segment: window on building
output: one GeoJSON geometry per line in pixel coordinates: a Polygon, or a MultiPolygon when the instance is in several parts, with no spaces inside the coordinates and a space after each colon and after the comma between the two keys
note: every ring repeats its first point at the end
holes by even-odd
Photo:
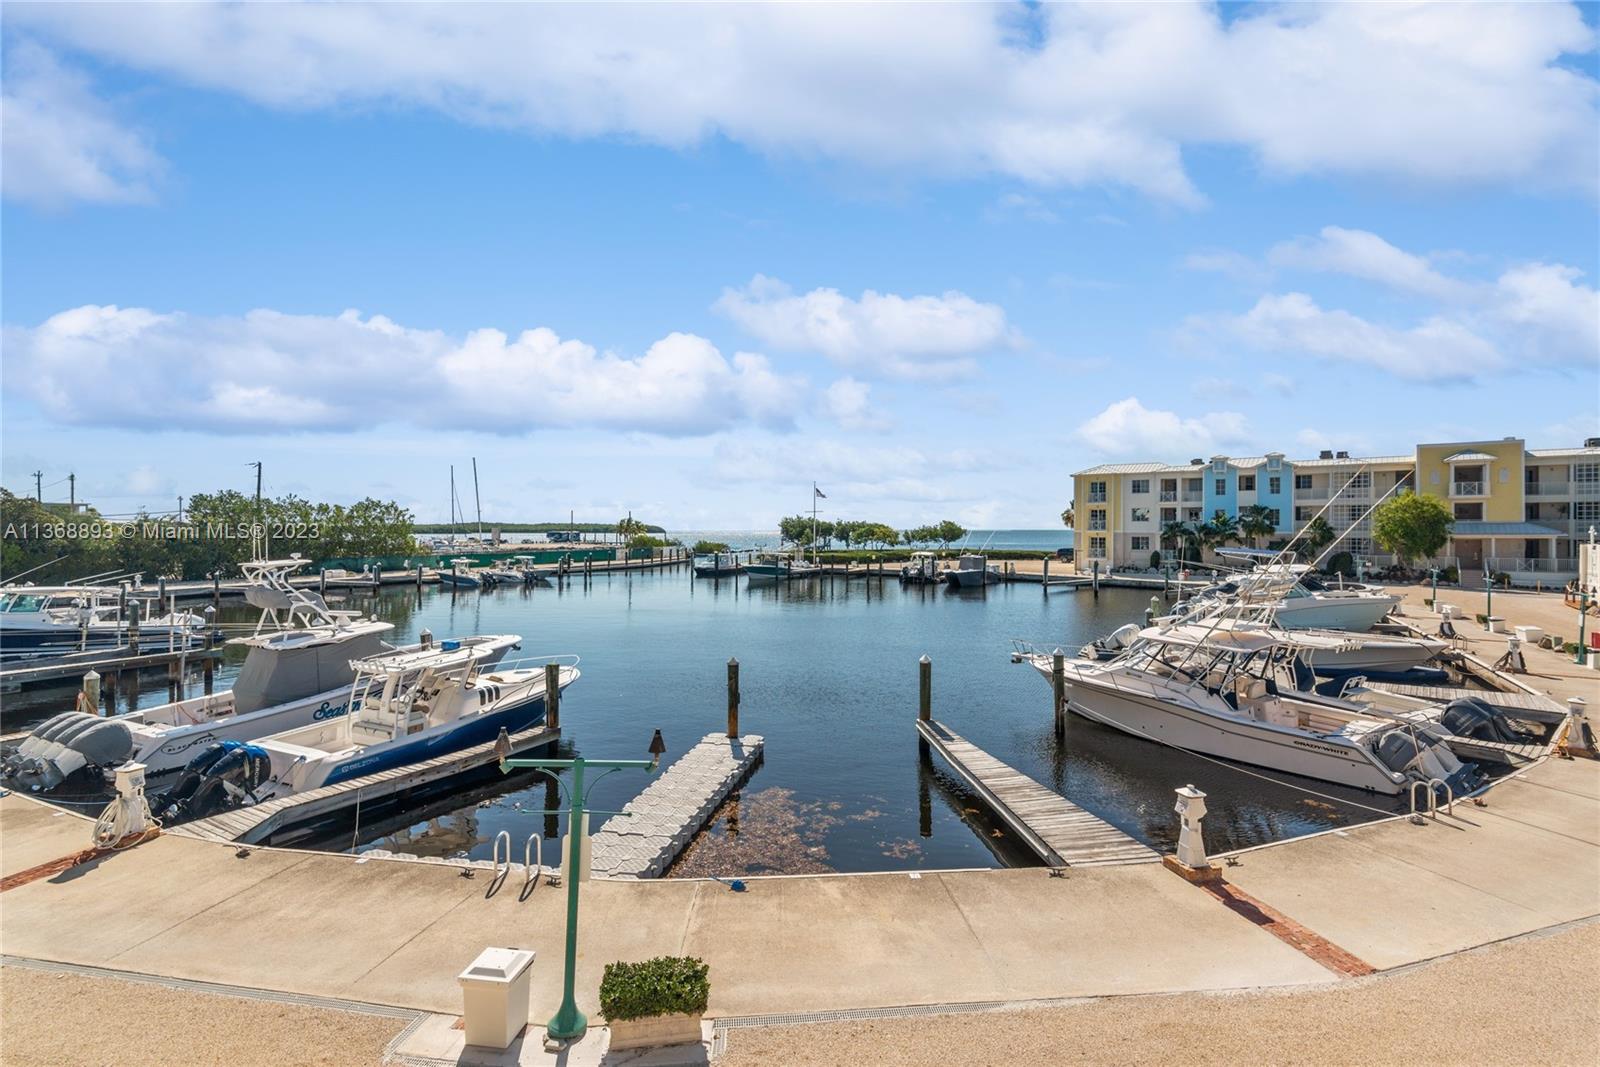
{"type": "Polygon", "coordinates": [[[1308,474],[1296,474],[1294,477],[1294,488],[1297,490],[1308,490],[1312,488],[1312,476],[1308,474]]]}
{"type": "Polygon", "coordinates": [[[1130,493],[1137,495],[1143,495],[1150,493],[1150,483],[1148,479],[1133,479],[1130,485],[1130,493]]]}
{"type": "Polygon", "coordinates": [[[1137,552],[1149,552],[1151,545],[1151,538],[1148,536],[1140,536],[1136,535],[1131,538],[1131,550],[1137,552]]]}
{"type": "Polygon", "coordinates": [[[1341,507],[1339,510],[1342,520],[1347,526],[1352,525],[1360,521],[1367,509],[1359,505],[1347,505],[1341,507]]]}
{"type": "Polygon", "coordinates": [[[1465,521],[1483,521],[1483,504],[1479,502],[1466,503],[1458,502],[1454,504],[1454,519],[1465,521]]]}
{"type": "Polygon", "coordinates": [[[1588,522],[1600,520],[1600,501],[1578,501],[1573,503],[1573,516],[1576,520],[1588,522]]]}
{"type": "Polygon", "coordinates": [[[1106,517],[1106,509],[1096,509],[1091,509],[1089,513],[1089,530],[1107,530],[1106,517]]]}
{"type": "Polygon", "coordinates": [[[1201,509],[1197,508],[1186,508],[1184,521],[1191,522],[1197,522],[1201,521],[1201,509]]]}
{"type": "Polygon", "coordinates": [[[1214,480],[1214,491],[1215,495],[1220,497],[1227,494],[1226,479],[1219,478],[1214,480]]]}
{"type": "Polygon", "coordinates": [[[1089,539],[1088,554],[1091,559],[1102,559],[1106,558],[1106,538],[1102,536],[1091,536],[1089,539]]]}
{"type": "Polygon", "coordinates": [[[1203,483],[1202,478],[1186,478],[1184,481],[1184,489],[1186,492],[1197,493],[1201,492],[1203,483]]]}
{"type": "Polygon", "coordinates": [[[1280,510],[1275,508],[1268,508],[1266,514],[1268,520],[1275,530],[1281,525],[1281,517],[1280,510]]]}
{"type": "Polygon", "coordinates": [[[1256,475],[1239,475],[1239,490],[1245,492],[1253,492],[1256,488],[1256,475]]]}
{"type": "Polygon", "coordinates": [[[1107,483],[1104,481],[1091,481],[1089,484],[1089,502],[1105,502],[1107,495],[1107,483]]]}
{"type": "Polygon", "coordinates": [[[1315,514],[1317,510],[1314,506],[1295,506],[1294,513],[1296,522],[1302,522],[1309,521],[1315,514]]]}
{"type": "Polygon", "coordinates": [[[1350,489],[1369,489],[1372,483],[1371,472],[1359,472],[1350,481],[1350,489]]]}
{"type": "Polygon", "coordinates": [[[1344,542],[1345,549],[1355,556],[1368,555],[1371,551],[1371,544],[1368,539],[1359,537],[1351,537],[1344,542]]]}
{"type": "Polygon", "coordinates": [[[1147,508],[1131,508],[1131,521],[1137,523],[1149,522],[1150,518],[1150,510],[1147,508]]]}
{"type": "Polygon", "coordinates": [[[1600,463],[1580,463],[1572,465],[1572,482],[1579,485],[1594,485],[1600,482],[1600,463]]]}
{"type": "Polygon", "coordinates": [[[1275,496],[1281,494],[1281,477],[1277,476],[1273,476],[1268,479],[1268,493],[1275,496]]]}
{"type": "Polygon", "coordinates": [[[1162,523],[1177,522],[1177,507],[1164,507],[1160,509],[1160,517],[1162,523]]]}

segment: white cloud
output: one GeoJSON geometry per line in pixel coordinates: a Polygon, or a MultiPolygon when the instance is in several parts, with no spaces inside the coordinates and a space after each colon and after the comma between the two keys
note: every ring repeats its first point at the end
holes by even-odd
{"type": "Polygon", "coordinates": [[[1466,283],[1441,275],[1425,258],[1403,251],[1372,232],[1328,226],[1322,229],[1317,239],[1302,238],[1275,246],[1268,254],[1268,261],[1279,267],[1343,273],[1421,295],[1452,300],[1462,298],[1470,288],[1466,283]]]}
{"type": "Polygon", "coordinates": [[[1270,271],[1254,259],[1236,251],[1226,250],[1207,250],[1188,254],[1181,263],[1185,268],[1194,271],[1216,273],[1244,282],[1262,282],[1270,277],[1270,271]]]}
{"type": "Polygon", "coordinates": [[[1245,444],[1249,439],[1245,417],[1237,412],[1213,412],[1187,418],[1171,411],[1146,408],[1135,396],[1111,404],[1082,424],[1076,431],[1076,437],[1095,451],[1108,456],[1210,456],[1223,446],[1245,444]]]}
{"type": "Polygon", "coordinates": [[[889,427],[890,421],[872,406],[870,397],[871,385],[848,376],[834,381],[822,394],[820,408],[825,416],[846,430],[883,430],[889,427]]]}
{"type": "Polygon", "coordinates": [[[835,289],[821,288],[799,295],[779,280],[757,275],[744,289],[726,289],[713,307],[765,344],[780,350],[817,352],[842,365],[880,371],[904,377],[946,377],[973,372],[975,356],[1018,343],[1001,306],[980,302],[960,292],[906,297],[866,290],[859,299],[848,298],[835,289]]]}
{"type": "Polygon", "coordinates": [[[993,205],[985,209],[984,216],[989,222],[1000,222],[1015,218],[1047,224],[1054,224],[1060,221],[1059,215],[1036,196],[1014,192],[1001,195],[993,205]]]}
{"type": "Polygon", "coordinates": [[[1398,329],[1377,324],[1343,310],[1322,310],[1309,295],[1297,293],[1263,296],[1248,313],[1219,320],[1225,332],[1260,350],[1298,354],[1371,366],[1413,381],[1466,381],[1504,366],[1504,360],[1495,346],[1460,323],[1437,315],[1409,328],[1398,329]]]}
{"type": "Polygon", "coordinates": [[[1203,202],[1184,165],[1185,150],[1213,146],[1241,148],[1277,174],[1334,173],[1444,184],[1498,182],[1595,188],[1596,81],[1565,58],[1590,51],[1595,35],[1573,5],[1264,5],[1229,14],[1211,3],[1045,5],[1038,9],[981,5],[449,5],[12,5],[6,13],[13,32],[27,32],[122,63],[278,107],[423,106],[468,121],[572,137],[620,137],[677,147],[722,136],[762,152],[951,174],[995,173],[1041,186],[1116,183],[1180,205],[1203,202]]]}
{"type": "Polygon", "coordinates": [[[512,338],[497,329],[478,329],[458,340],[438,331],[407,328],[377,314],[364,319],[354,310],[332,317],[257,310],[236,318],[159,314],[145,309],[89,305],[56,314],[36,328],[6,327],[7,394],[24,393],[60,422],[231,433],[298,430],[357,431],[385,421],[513,434],[549,426],[590,426],[672,435],[705,434],[747,422],[785,429],[808,396],[805,381],[778,375],[761,355],[739,353],[728,361],[708,340],[689,334],[671,333],[631,359],[537,327],[512,338]],[[117,381],[114,404],[86,384],[117,381]]]}
{"type": "Polygon", "coordinates": [[[1236,316],[1190,318],[1191,332],[1219,329],[1225,335],[1264,350],[1372,364],[1407,379],[1427,381],[1469,380],[1509,365],[1512,356],[1522,365],[1591,366],[1600,358],[1600,291],[1581,283],[1582,271],[1560,264],[1532,263],[1514,265],[1490,281],[1467,280],[1443,274],[1425,257],[1404,251],[1372,232],[1328,226],[1315,238],[1301,238],[1274,246],[1266,259],[1278,267],[1337,273],[1369,280],[1404,294],[1432,301],[1437,311],[1408,328],[1378,324],[1345,310],[1323,310],[1304,292],[1263,296],[1250,312],[1236,316]]]}
{"type": "Polygon", "coordinates": [[[0,164],[4,173],[0,187],[7,198],[55,209],[76,201],[107,203],[146,201],[151,197],[151,184],[165,164],[138,133],[120,123],[108,108],[94,97],[84,76],[62,67],[48,51],[25,42],[7,49],[0,107],[0,164]]]}

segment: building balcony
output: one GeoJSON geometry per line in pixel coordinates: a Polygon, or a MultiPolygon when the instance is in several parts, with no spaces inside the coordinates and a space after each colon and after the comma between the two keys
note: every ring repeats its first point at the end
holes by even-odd
{"type": "Polygon", "coordinates": [[[1571,488],[1570,483],[1542,481],[1525,483],[1525,495],[1529,497],[1555,497],[1564,498],[1570,494],[1571,488]]]}
{"type": "Polygon", "coordinates": [[[1314,500],[1318,501],[1328,499],[1329,491],[1326,487],[1315,488],[1298,488],[1293,491],[1293,496],[1295,500],[1310,501],[1314,500]]]}
{"type": "Polygon", "coordinates": [[[1159,493],[1159,502],[1177,502],[1178,496],[1177,491],[1164,490],[1159,493]]]}
{"type": "Polygon", "coordinates": [[[1481,481],[1458,481],[1451,484],[1451,495],[1459,497],[1480,497],[1485,496],[1485,483],[1481,481]]]}
{"type": "Polygon", "coordinates": [[[1203,492],[1197,491],[1193,492],[1185,491],[1181,498],[1184,503],[1200,503],[1204,501],[1204,496],[1203,492]]]}
{"type": "Polygon", "coordinates": [[[1105,503],[1107,500],[1107,494],[1103,492],[1096,493],[1091,492],[1088,497],[1088,502],[1092,504],[1095,503],[1105,503]]]}
{"type": "Polygon", "coordinates": [[[1092,520],[1087,529],[1092,532],[1105,532],[1107,529],[1107,524],[1103,521],[1097,523],[1092,520]]]}

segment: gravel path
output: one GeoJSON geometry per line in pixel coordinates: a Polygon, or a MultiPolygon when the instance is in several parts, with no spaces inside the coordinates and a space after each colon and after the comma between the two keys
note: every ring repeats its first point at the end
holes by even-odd
{"type": "Polygon", "coordinates": [[[949,1015],[849,1023],[732,1029],[723,1067],[760,1065],[911,1064],[961,1065],[1182,1063],[1186,1067],[1209,1064],[1391,1064],[1593,1066],[1600,1041],[1600,1000],[1594,985],[1600,970],[1600,924],[1592,923],[1555,934],[1498,945],[1406,971],[1301,991],[1112,998],[1067,1007],[974,1015],[949,1015]]]}
{"type": "Polygon", "coordinates": [[[301,1065],[366,1065],[379,1063],[385,1046],[406,1024],[402,1019],[194,992],[105,978],[43,972],[21,967],[4,967],[0,973],[0,1062],[5,1067],[72,1067],[98,1065],[165,1067],[211,1065],[231,1067],[297,1067],[301,1065]]]}

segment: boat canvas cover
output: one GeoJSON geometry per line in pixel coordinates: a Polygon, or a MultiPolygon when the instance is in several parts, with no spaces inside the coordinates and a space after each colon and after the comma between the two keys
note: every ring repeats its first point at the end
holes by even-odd
{"type": "Polygon", "coordinates": [[[319,641],[297,648],[252,648],[233,687],[237,713],[244,713],[301,699],[314,694],[348,686],[355,680],[349,661],[383,653],[387,649],[380,631],[355,636],[343,641],[319,641]]]}
{"type": "Polygon", "coordinates": [[[1176,645],[1191,646],[1203,646],[1229,652],[1243,654],[1262,651],[1283,644],[1284,638],[1262,630],[1213,628],[1200,624],[1187,624],[1166,628],[1149,626],[1138,634],[1141,639],[1176,645]]]}

